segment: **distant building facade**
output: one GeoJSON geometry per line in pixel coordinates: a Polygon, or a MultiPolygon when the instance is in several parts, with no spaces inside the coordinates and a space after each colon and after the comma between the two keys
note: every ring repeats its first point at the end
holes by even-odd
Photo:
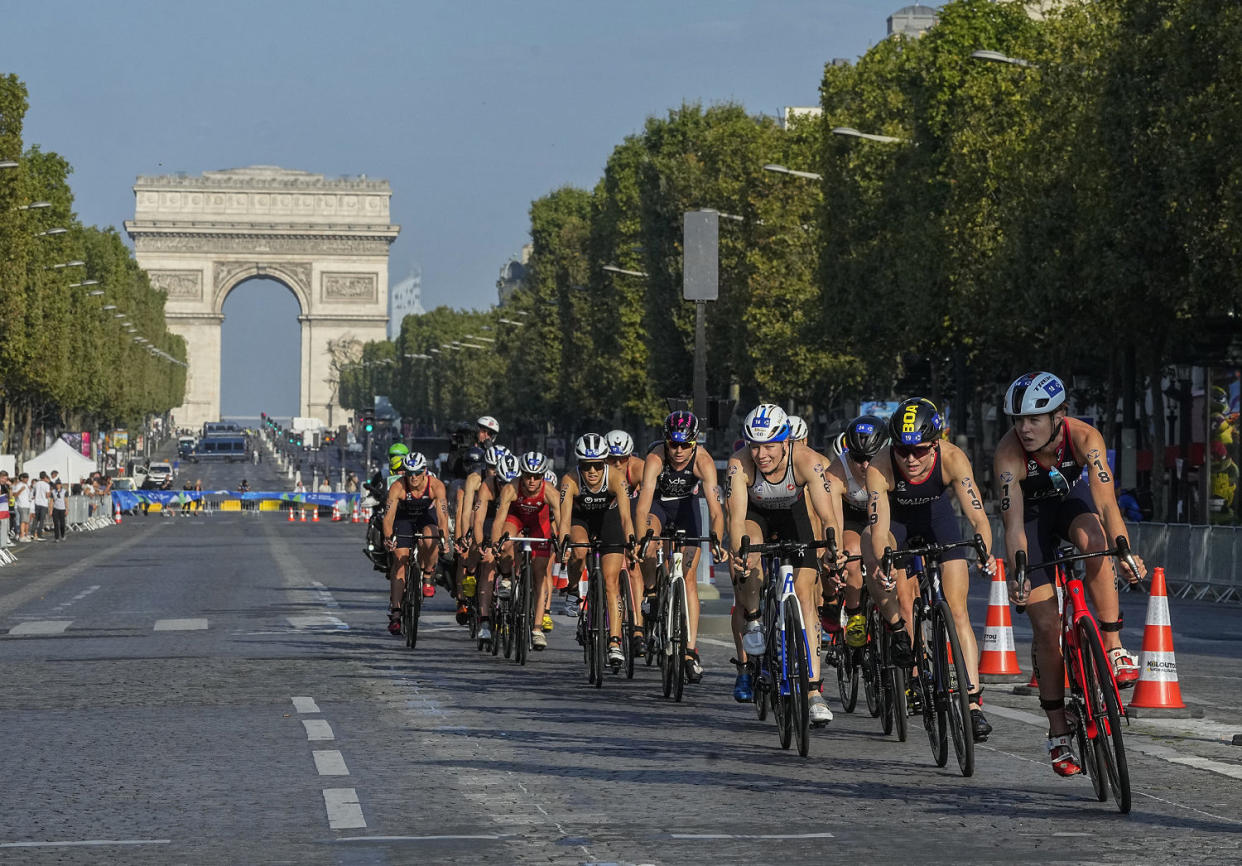
{"type": "Polygon", "coordinates": [[[932,28],[938,22],[938,13],[934,7],[920,4],[916,4],[901,8],[887,18],[887,36],[919,37],[932,28]]]}
{"type": "Polygon", "coordinates": [[[496,284],[498,291],[499,304],[503,306],[507,304],[512,295],[523,283],[533,248],[533,244],[525,244],[517,256],[512,257],[500,268],[499,277],[496,284]]]}
{"type": "Polygon", "coordinates": [[[400,333],[403,319],[408,315],[423,315],[425,311],[421,304],[421,272],[415,268],[408,277],[390,288],[389,293],[389,309],[388,338],[393,341],[400,333]]]}
{"type": "Polygon", "coordinates": [[[793,122],[822,117],[822,107],[816,106],[786,106],[781,109],[781,114],[779,121],[782,128],[787,130],[793,122]]]}

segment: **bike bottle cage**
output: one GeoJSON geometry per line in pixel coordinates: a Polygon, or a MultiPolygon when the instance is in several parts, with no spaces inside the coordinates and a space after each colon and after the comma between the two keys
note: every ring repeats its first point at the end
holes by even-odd
{"type": "Polygon", "coordinates": [[[1046,711],[1060,710],[1065,708],[1065,699],[1047,700],[1040,698],[1039,702],[1042,709],[1046,711]]]}
{"type": "Polygon", "coordinates": [[[1124,620],[1124,615],[1120,610],[1116,621],[1110,622],[1099,620],[1098,624],[1101,632],[1114,633],[1118,633],[1122,631],[1124,620]]]}

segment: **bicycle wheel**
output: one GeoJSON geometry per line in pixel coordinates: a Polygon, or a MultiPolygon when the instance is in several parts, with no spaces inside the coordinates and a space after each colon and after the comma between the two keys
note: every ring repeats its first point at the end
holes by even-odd
{"type": "Polygon", "coordinates": [[[791,723],[799,756],[806,757],[809,751],[809,658],[806,635],[796,597],[786,600],[784,613],[786,649],[788,661],[789,697],[791,712],[791,723]]]}
{"type": "Polygon", "coordinates": [[[830,648],[834,661],[838,683],[839,695],[845,713],[854,713],[857,702],[860,674],[858,661],[854,649],[847,645],[841,632],[835,633],[830,648]]]}
{"type": "Polygon", "coordinates": [[[515,661],[520,665],[526,665],[531,645],[531,565],[528,557],[523,565],[519,579],[515,581],[515,595],[514,602],[516,614],[515,633],[516,650],[515,661]]]}
{"type": "Polygon", "coordinates": [[[782,643],[783,637],[779,628],[775,628],[769,633],[767,658],[773,715],[777,724],[779,741],[782,749],[789,749],[793,739],[793,711],[792,702],[787,690],[787,666],[790,662],[786,656],[786,648],[782,643]]]}
{"type": "Polygon", "coordinates": [[[490,621],[492,626],[491,653],[495,658],[499,653],[504,631],[503,614],[502,607],[494,583],[493,585],[492,608],[490,621]]]}
{"type": "Polygon", "coordinates": [[[502,601],[502,614],[504,625],[504,639],[503,654],[506,659],[512,658],[514,650],[514,620],[513,599],[512,598],[502,601]]]}
{"type": "Polygon", "coordinates": [[[923,608],[916,615],[915,626],[916,644],[915,649],[918,674],[912,681],[922,703],[922,717],[934,761],[938,767],[945,767],[948,759],[948,692],[939,688],[945,674],[936,667],[934,625],[923,608]]]}
{"type": "Polygon", "coordinates": [[[753,700],[759,721],[763,721],[767,718],[771,704],[768,695],[768,689],[759,659],[748,659],[746,667],[751,676],[752,687],[754,696],[753,700]]]}
{"type": "Polygon", "coordinates": [[[941,600],[934,609],[936,667],[940,674],[942,695],[948,695],[947,712],[950,732],[959,769],[965,778],[974,774],[974,739],[969,707],[969,678],[964,653],[961,647],[952,613],[947,603],[941,600]]]}
{"type": "Polygon", "coordinates": [[[647,666],[651,666],[655,663],[658,652],[662,659],[663,636],[661,616],[664,608],[665,596],[667,591],[665,587],[666,571],[662,564],[657,568],[656,581],[656,593],[654,598],[648,596],[651,600],[650,608],[644,616],[644,629],[647,643],[645,661],[647,666]]]}
{"type": "Polygon", "coordinates": [[[1120,812],[1126,814],[1130,812],[1132,803],[1128,765],[1122,737],[1120,708],[1117,690],[1102,642],[1094,621],[1082,618],[1078,624],[1079,640],[1083,650],[1084,690],[1088,708],[1095,723],[1092,741],[1097,762],[1107,775],[1113,798],[1120,812]]]}
{"type": "Polygon", "coordinates": [[[688,620],[685,585],[683,580],[678,580],[672,588],[671,597],[672,604],[670,621],[671,625],[670,646],[671,650],[669,660],[672,671],[673,698],[679,703],[683,698],[685,679],[685,660],[688,638],[688,620]]]}
{"type": "Polygon", "coordinates": [[[1105,802],[1109,796],[1109,787],[1106,775],[1106,770],[1102,770],[1093,743],[1087,736],[1086,724],[1080,721],[1088,717],[1083,690],[1080,683],[1081,675],[1070,672],[1071,685],[1066,700],[1066,719],[1076,747],[1076,754],[1080,756],[1081,765],[1091,782],[1094,793],[1099,802],[1105,802]]]}
{"type": "Polygon", "coordinates": [[[876,718],[881,716],[883,708],[882,701],[882,690],[880,680],[880,663],[879,642],[880,636],[884,635],[884,627],[877,608],[868,599],[867,624],[867,641],[862,649],[861,677],[863,682],[866,704],[871,717],[876,718]]]}
{"type": "Polygon", "coordinates": [[[592,597],[591,614],[594,630],[594,682],[597,688],[601,688],[607,654],[609,634],[606,604],[606,594],[602,572],[597,566],[592,571],[590,592],[592,597]]]}
{"type": "Polygon", "coordinates": [[[633,679],[635,667],[635,656],[633,650],[633,639],[636,633],[632,603],[632,595],[628,571],[623,571],[619,585],[622,610],[622,650],[625,657],[624,667],[627,679],[633,679]]]}

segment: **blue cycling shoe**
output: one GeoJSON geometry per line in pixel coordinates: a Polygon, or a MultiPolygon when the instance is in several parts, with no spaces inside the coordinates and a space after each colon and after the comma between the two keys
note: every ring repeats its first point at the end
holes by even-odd
{"type": "Polygon", "coordinates": [[[735,701],[743,703],[748,702],[753,702],[754,694],[751,675],[745,672],[738,674],[734,684],[733,695],[735,701]]]}

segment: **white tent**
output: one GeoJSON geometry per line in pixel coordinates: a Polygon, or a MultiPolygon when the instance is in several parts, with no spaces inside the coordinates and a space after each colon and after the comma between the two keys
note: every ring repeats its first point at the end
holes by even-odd
{"type": "Polygon", "coordinates": [[[59,471],[61,480],[67,484],[76,483],[96,470],[96,465],[94,461],[84,456],[63,440],[58,439],[51,447],[36,457],[25,462],[22,466],[22,471],[30,474],[32,480],[36,479],[41,471],[50,473],[54,470],[59,471]]]}

